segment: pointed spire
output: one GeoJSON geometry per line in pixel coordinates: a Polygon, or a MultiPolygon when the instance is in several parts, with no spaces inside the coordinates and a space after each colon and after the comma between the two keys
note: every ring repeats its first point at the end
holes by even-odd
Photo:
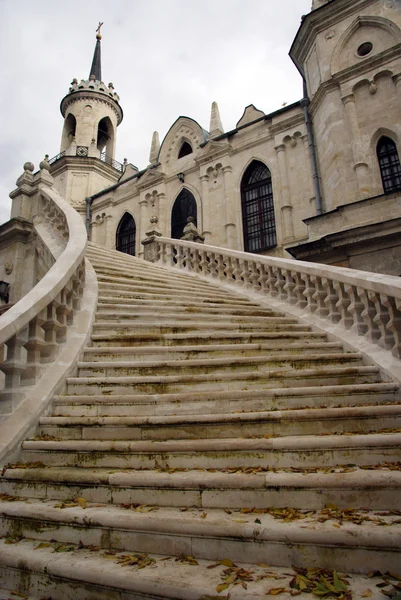
{"type": "Polygon", "coordinates": [[[210,129],[209,127],[210,137],[214,137],[224,133],[222,123],[220,117],[219,110],[217,102],[213,102],[211,108],[210,129]]]}
{"type": "Polygon", "coordinates": [[[149,158],[150,164],[153,164],[157,162],[160,146],[159,135],[157,131],[156,130],[153,134],[152,138],[150,154],[149,158]]]}
{"type": "Polygon", "coordinates": [[[94,53],[92,64],[89,75],[89,79],[93,78],[98,81],[101,81],[101,45],[100,41],[102,38],[100,31],[101,27],[104,24],[100,21],[97,29],[95,50],[94,53]]]}

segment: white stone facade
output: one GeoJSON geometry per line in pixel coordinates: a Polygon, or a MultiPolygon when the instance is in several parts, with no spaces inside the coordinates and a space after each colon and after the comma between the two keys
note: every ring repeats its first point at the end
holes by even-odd
{"type": "MultiPolygon", "coordinates": [[[[50,166],[59,191],[81,211],[85,211],[85,198],[92,195],[90,219],[92,240],[109,248],[121,247],[121,230],[131,217],[130,253],[135,236],[135,255],[143,256],[143,241],[152,215],[158,218],[158,228],[166,238],[173,235],[172,224],[177,217],[173,210],[177,197],[184,192],[183,203],[191,201],[199,232],[209,244],[240,250],[254,250],[253,242],[244,243],[244,185],[249,174],[248,168],[255,160],[267,167],[271,177],[268,192],[274,211],[257,215],[259,220],[269,220],[271,227],[255,250],[274,256],[293,256],[310,260],[376,270],[374,257],[354,258],[366,254],[366,246],[371,244],[371,236],[357,246],[350,232],[347,243],[341,238],[335,251],[326,236],[377,225],[380,201],[365,203],[360,201],[381,196],[385,198],[376,145],[386,135],[401,152],[401,3],[397,0],[315,0],[310,14],[305,16],[289,53],[306,81],[306,94],[304,100],[267,115],[252,105],[247,107],[234,130],[224,134],[216,102],[212,106],[209,133],[191,118],[181,117],[173,124],[160,145],[157,131],[152,139],[149,167],[140,173],[132,166],[124,165],[124,174],[98,160],[102,142],[97,139],[99,122],[106,117],[109,128],[106,155],[114,159],[116,129],[122,117],[115,92],[100,82],[75,82],[63,102],[65,121],[61,149],[67,155],[50,166]],[[342,209],[343,220],[332,219],[332,212],[352,203],[352,218],[342,209]],[[89,147],[88,157],[77,160],[74,144],[89,147]],[[76,137],[71,132],[70,114],[76,118],[76,137]],[[314,172],[313,146],[316,155],[314,172]]],[[[392,256],[393,266],[382,260],[379,268],[392,274],[401,274],[401,251],[393,236],[400,224],[394,222],[401,217],[399,199],[401,184],[398,177],[391,214],[381,216],[382,227],[374,234],[378,251],[392,256]]]]}

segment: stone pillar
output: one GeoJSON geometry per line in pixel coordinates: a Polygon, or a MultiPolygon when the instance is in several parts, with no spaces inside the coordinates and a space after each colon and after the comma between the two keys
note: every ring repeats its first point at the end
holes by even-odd
{"type": "Polygon", "coordinates": [[[202,211],[203,225],[202,236],[204,237],[206,244],[210,244],[211,240],[211,234],[209,202],[209,196],[208,185],[209,177],[207,174],[200,176],[200,178],[202,189],[202,211]]]}
{"type": "Polygon", "coordinates": [[[286,148],[283,143],[275,148],[277,155],[278,163],[279,167],[281,196],[282,204],[281,209],[283,232],[283,241],[288,241],[294,239],[294,233],[292,215],[293,208],[291,203],[289,186],[288,175],[288,170],[286,156],[286,148]]]}
{"type": "Polygon", "coordinates": [[[303,135],[302,139],[304,147],[304,151],[308,168],[307,176],[308,186],[310,192],[310,196],[309,201],[310,201],[310,205],[314,210],[313,214],[315,214],[316,208],[316,201],[315,192],[313,186],[313,180],[311,176],[312,172],[312,164],[310,153],[309,140],[307,135],[303,135]]]}
{"type": "Polygon", "coordinates": [[[169,231],[169,237],[171,234],[171,223],[170,225],[171,218],[169,219],[167,218],[166,207],[166,196],[164,192],[157,193],[158,203],[158,223],[165,236],[169,231]]]}
{"type": "Polygon", "coordinates": [[[229,249],[237,249],[237,237],[235,220],[235,211],[232,200],[232,166],[226,166],[222,168],[224,180],[225,213],[225,225],[227,245],[229,249]]]}
{"type": "Polygon", "coordinates": [[[355,102],[355,97],[352,93],[342,98],[348,125],[351,133],[351,137],[353,141],[352,146],[354,165],[354,170],[356,174],[359,194],[363,197],[369,197],[371,193],[369,177],[369,168],[360,149],[358,151],[358,144],[361,138],[355,102]]]}
{"type": "MultiPolygon", "coordinates": [[[[148,220],[147,215],[147,199],[143,199],[139,201],[140,212],[139,225],[139,239],[141,239],[144,234],[147,227],[148,220]]],[[[140,244],[140,248],[138,254],[141,259],[144,255],[144,248],[142,244],[140,244]]]]}

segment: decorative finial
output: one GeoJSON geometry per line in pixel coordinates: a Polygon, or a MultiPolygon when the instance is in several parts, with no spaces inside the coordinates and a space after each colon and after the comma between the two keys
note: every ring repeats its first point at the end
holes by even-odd
{"type": "Polygon", "coordinates": [[[23,167],[24,169],[24,171],[33,172],[35,167],[34,168],[34,164],[31,162],[26,162],[23,167]]]}
{"type": "Polygon", "coordinates": [[[104,23],[103,22],[99,22],[98,27],[96,31],[97,35],[96,34],[96,39],[101,40],[102,38],[102,36],[100,32],[101,28],[104,23]]]}

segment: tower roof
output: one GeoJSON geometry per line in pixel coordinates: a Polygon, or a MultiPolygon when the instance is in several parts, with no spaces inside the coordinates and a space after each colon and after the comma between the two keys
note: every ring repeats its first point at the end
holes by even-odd
{"type": "Polygon", "coordinates": [[[97,81],[101,81],[101,39],[102,37],[100,32],[101,26],[104,24],[100,21],[97,30],[96,39],[96,43],[92,63],[91,68],[89,74],[89,81],[93,75],[97,81]]]}

